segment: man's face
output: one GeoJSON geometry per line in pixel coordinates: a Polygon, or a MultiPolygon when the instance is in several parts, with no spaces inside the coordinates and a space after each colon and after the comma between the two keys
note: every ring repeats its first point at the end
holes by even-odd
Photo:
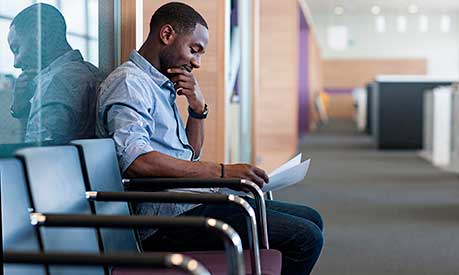
{"type": "Polygon", "coordinates": [[[200,24],[197,24],[193,32],[190,33],[176,34],[177,37],[171,45],[165,47],[160,53],[160,61],[161,71],[167,75],[166,70],[170,68],[184,68],[189,71],[199,68],[201,64],[201,57],[205,52],[205,48],[208,42],[208,30],[200,24]]]}
{"type": "Polygon", "coordinates": [[[14,55],[14,67],[22,69],[23,71],[28,70],[37,70],[39,66],[38,65],[38,46],[36,41],[27,35],[23,35],[16,31],[14,24],[10,29],[8,35],[8,41],[10,48],[14,55]]]}

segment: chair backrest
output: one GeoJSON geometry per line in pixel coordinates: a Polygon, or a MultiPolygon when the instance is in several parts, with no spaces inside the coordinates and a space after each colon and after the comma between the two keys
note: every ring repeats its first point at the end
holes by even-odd
{"type": "MultiPolygon", "coordinates": [[[[89,203],[85,197],[85,187],[77,149],[73,146],[52,146],[48,147],[39,147],[22,149],[17,152],[17,156],[24,161],[26,169],[26,175],[29,185],[32,203],[34,207],[35,212],[43,213],[64,214],[92,214],[89,203]]],[[[44,252],[57,251],[75,252],[98,253],[100,250],[97,230],[90,228],[59,228],[41,227],[40,230],[44,252]]],[[[72,267],[50,266],[51,274],[104,274],[104,269],[101,267],[72,267]]]]}
{"type": "MultiPolygon", "coordinates": [[[[28,252],[40,253],[40,245],[37,232],[30,222],[29,213],[28,209],[31,207],[22,165],[20,161],[16,159],[0,159],[1,204],[2,222],[2,239],[3,251],[28,252]]],[[[13,274],[17,275],[46,274],[45,266],[39,265],[27,265],[5,264],[2,269],[5,275],[13,274]]]]}
{"type": "MultiPolygon", "coordinates": [[[[86,179],[88,191],[100,191],[123,192],[124,190],[115,150],[114,144],[112,139],[87,139],[71,141],[71,143],[76,145],[79,149],[81,164],[83,168],[86,179]]],[[[105,252],[134,251],[139,251],[134,230],[116,229],[101,229],[101,235],[105,252]]],[[[127,203],[119,202],[99,202],[95,201],[95,208],[96,214],[105,215],[130,215],[129,207],[127,203]]]]}

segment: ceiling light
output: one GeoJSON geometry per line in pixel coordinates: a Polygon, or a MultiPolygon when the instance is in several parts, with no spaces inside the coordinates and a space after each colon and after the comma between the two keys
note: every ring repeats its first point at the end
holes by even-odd
{"type": "Polygon", "coordinates": [[[344,14],[344,8],[341,6],[336,6],[334,9],[334,14],[340,16],[344,14]]]}
{"type": "Polygon", "coordinates": [[[373,15],[379,15],[381,12],[381,8],[379,6],[375,5],[373,7],[372,5],[371,12],[373,15]]]}
{"type": "Polygon", "coordinates": [[[379,33],[384,33],[386,30],[386,21],[384,16],[376,16],[375,19],[375,23],[376,31],[379,33]]]}
{"type": "Polygon", "coordinates": [[[449,32],[451,28],[451,20],[450,16],[446,15],[442,15],[441,17],[440,26],[441,31],[445,33],[449,32]]]}
{"type": "Polygon", "coordinates": [[[418,13],[419,9],[417,5],[412,4],[412,6],[411,4],[408,8],[408,12],[411,14],[415,14],[418,13]]]}
{"type": "Polygon", "coordinates": [[[407,18],[404,16],[399,16],[397,19],[397,28],[398,32],[406,32],[407,28],[407,18]]]}
{"type": "Polygon", "coordinates": [[[336,51],[343,51],[348,49],[349,43],[349,34],[348,29],[346,26],[338,25],[334,25],[336,26],[331,26],[327,28],[327,44],[330,49],[336,51]]]}
{"type": "Polygon", "coordinates": [[[422,14],[419,18],[419,28],[420,32],[428,32],[429,24],[429,20],[427,16],[423,15],[422,14]]]}

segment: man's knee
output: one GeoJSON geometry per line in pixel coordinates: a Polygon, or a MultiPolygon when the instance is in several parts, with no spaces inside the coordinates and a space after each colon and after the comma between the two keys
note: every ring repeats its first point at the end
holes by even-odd
{"type": "Polygon", "coordinates": [[[321,231],[323,231],[324,226],[322,217],[321,216],[319,212],[313,208],[306,206],[305,206],[301,209],[303,209],[302,213],[299,216],[310,221],[316,225],[320,230],[321,231]]]}
{"type": "Polygon", "coordinates": [[[321,249],[322,249],[324,240],[322,231],[320,227],[314,223],[306,220],[304,223],[298,226],[297,243],[299,247],[300,251],[301,251],[308,255],[312,254],[316,254],[320,253],[321,249]]]}
{"type": "Polygon", "coordinates": [[[322,232],[324,227],[323,220],[320,214],[317,210],[313,209],[311,209],[313,214],[312,213],[313,218],[312,221],[320,230],[322,232]]]}

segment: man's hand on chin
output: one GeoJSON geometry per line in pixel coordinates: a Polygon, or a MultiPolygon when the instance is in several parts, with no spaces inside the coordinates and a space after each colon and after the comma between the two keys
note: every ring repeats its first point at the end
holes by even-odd
{"type": "Polygon", "coordinates": [[[185,68],[181,67],[182,68],[171,68],[166,71],[173,76],[169,79],[174,83],[175,90],[176,88],[177,95],[181,96],[182,95],[186,97],[189,105],[194,112],[199,113],[203,113],[205,108],[205,100],[202,94],[201,90],[197,81],[193,74],[185,68]]]}

